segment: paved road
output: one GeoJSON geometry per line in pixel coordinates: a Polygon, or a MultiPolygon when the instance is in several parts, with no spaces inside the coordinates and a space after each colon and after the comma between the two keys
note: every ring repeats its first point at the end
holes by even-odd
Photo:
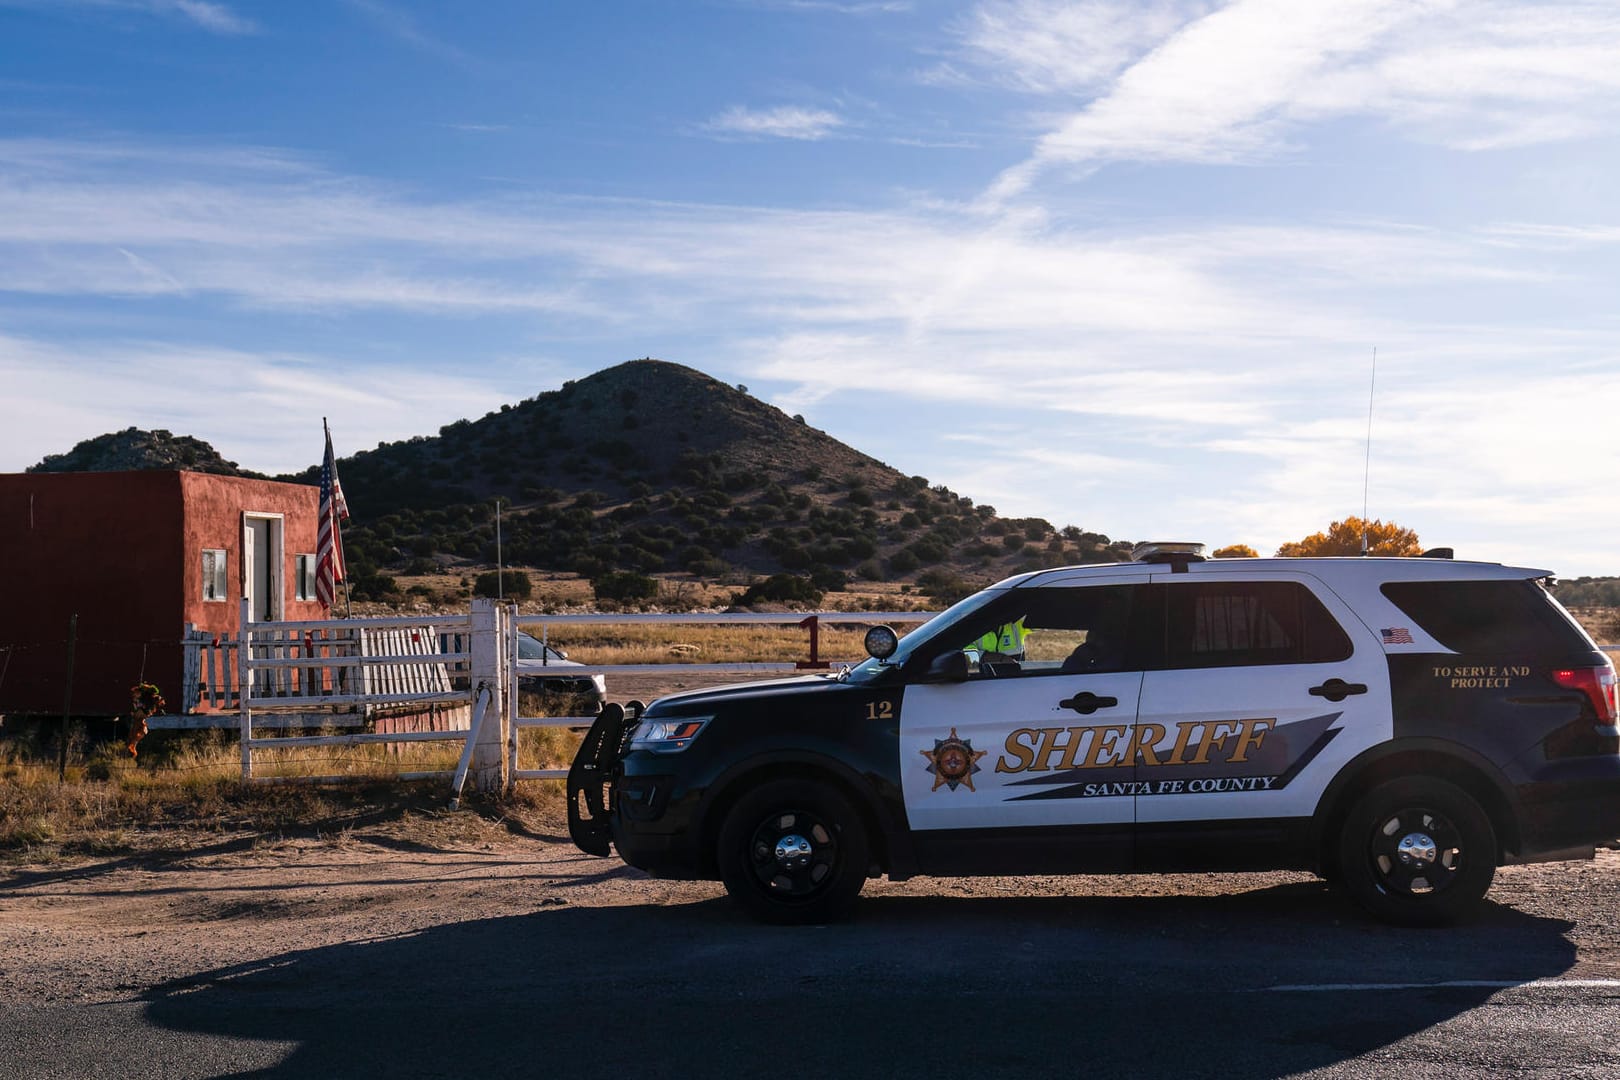
{"type": "Polygon", "coordinates": [[[771,929],[744,924],[720,898],[669,906],[546,906],[527,914],[452,923],[407,935],[302,949],[296,939],[257,962],[205,971],[118,1004],[0,1007],[0,1073],[9,1077],[378,1076],[546,1075],[631,1078],[741,1075],[841,1077],[1285,1077],[1620,1076],[1620,982],[1577,961],[1572,922],[1492,903],[1474,926],[1444,931],[1403,931],[1367,924],[1318,884],[1293,883],[1230,896],[1007,898],[877,895],[864,900],[859,921],[835,928],[771,929]]]}

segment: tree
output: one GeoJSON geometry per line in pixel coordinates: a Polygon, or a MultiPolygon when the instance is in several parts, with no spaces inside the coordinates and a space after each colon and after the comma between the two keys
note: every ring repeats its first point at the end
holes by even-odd
{"type": "Polygon", "coordinates": [[[1245,544],[1233,544],[1215,550],[1211,556],[1215,558],[1255,558],[1259,555],[1255,549],[1245,544]]]}
{"type": "Polygon", "coordinates": [[[1279,557],[1355,556],[1361,554],[1364,526],[1369,555],[1408,557],[1420,555],[1424,548],[1413,530],[1379,520],[1365,522],[1360,518],[1351,516],[1341,521],[1332,522],[1327,531],[1313,534],[1300,541],[1283,544],[1276,552],[1279,557]]]}

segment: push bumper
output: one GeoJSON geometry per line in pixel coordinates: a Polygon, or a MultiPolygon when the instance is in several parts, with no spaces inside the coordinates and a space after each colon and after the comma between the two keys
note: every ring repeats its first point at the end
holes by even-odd
{"type": "Polygon", "coordinates": [[[591,855],[608,856],[611,850],[614,792],[626,731],[634,723],[621,705],[611,703],[603,707],[581,744],[571,765],[567,782],[567,812],[570,837],[579,849],[591,855]]]}

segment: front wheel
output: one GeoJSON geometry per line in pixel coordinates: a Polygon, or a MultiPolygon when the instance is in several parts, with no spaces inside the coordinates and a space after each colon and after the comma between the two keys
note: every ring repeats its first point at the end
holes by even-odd
{"type": "Polygon", "coordinates": [[[719,833],[717,864],[728,894],[759,921],[780,924],[825,923],[849,913],[864,883],[868,862],[868,841],[858,813],[844,795],[828,784],[808,780],[786,779],[768,782],[743,796],[725,818],[719,833]]]}
{"type": "Polygon", "coordinates": [[[1357,904],[1384,922],[1413,926],[1434,926],[1453,923],[1471,914],[1492,883],[1496,866],[1496,838],[1488,815],[1468,793],[1444,780],[1410,776],[1387,782],[1372,789],[1351,808],[1340,834],[1335,867],[1343,887],[1357,904]]]}

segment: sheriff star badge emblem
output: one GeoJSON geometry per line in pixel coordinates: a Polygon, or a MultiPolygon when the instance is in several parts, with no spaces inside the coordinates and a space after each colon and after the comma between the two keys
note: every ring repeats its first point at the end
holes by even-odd
{"type": "Polygon", "coordinates": [[[972,778],[973,774],[982,770],[978,762],[988,751],[974,750],[970,741],[960,738],[953,726],[947,739],[935,740],[934,749],[918,751],[930,762],[926,770],[935,777],[931,791],[945,785],[954,792],[960,785],[964,785],[971,791],[976,791],[972,778]]]}

